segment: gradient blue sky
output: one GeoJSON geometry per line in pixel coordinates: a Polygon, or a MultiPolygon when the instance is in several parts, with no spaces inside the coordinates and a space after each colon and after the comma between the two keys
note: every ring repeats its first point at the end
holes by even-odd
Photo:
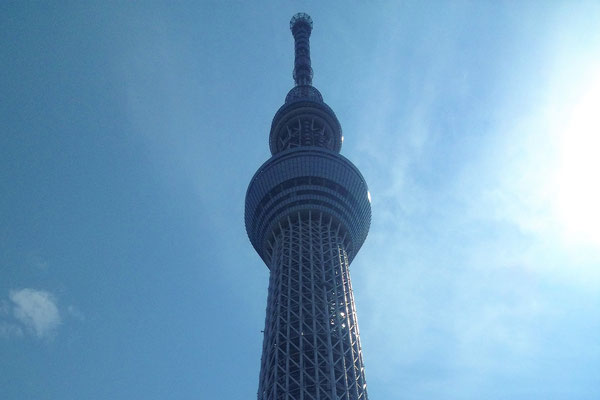
{"type": "Polygon", "coordinates": [[[0,4],[0,399],[251,399],[256,397],[269,272],[250,246],[243,225],[244,195],[252,174],[269,156],[267,139],[272,117],[292,85],[293,43],[287,22],[300,10],[313,16],[312,55],[316,84],[341,121],[346,136],[342,153],[362,170],[372,193],[373,219],[370,235],[351,267],[371,399],[600,399],[600,112],[600,2],[541,1],[361,2],[174,2],[17,2],[0,4]]]}

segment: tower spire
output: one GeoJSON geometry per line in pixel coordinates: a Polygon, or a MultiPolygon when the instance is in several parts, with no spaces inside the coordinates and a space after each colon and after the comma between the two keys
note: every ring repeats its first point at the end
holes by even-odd
{"type": "Polygon", "coordinates": [[[269,147],[273,155],[283,151],[298,147],[321,147],[339,153],[343,142],[342,128],[334,112],[323,100],[321,93],[312,84],[313,71],[311,67],[310,48],[309,40],[313,24],[311,17],[304,13],[297,13],[290,19],[290,26],[295,42],[295,58],[293,76],[296,84],[286,95],[285,102],[274,116],[269,137],[269,147]]]}
{"type": "Polygon", "coordinates": [[[290,26],[295,42],[295,59],[293,77],[297,86],[308,85],[312,85],[313,71],[311,67],[310,50],[310,42],[309,40],[313,24],[311,17],[305,13],[296,13],[290,21],[290,26]]]}

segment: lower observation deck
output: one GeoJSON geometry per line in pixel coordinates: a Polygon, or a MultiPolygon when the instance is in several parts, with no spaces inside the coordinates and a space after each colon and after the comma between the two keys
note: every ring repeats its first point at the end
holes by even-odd
{"type": "Polygon", "coordinates": [[[280,230],[280,223],[290,215],[312,211],[320,212],[330,217],[339,224],[342,230],[346,232],[344,246],[347,252],[349,261],[353,259],[365,240],[370,226],[371,210],[367,184],[358,170],[349,160],[335,152],[319,147],[300,147],[278,153],[262,165],[252,179],[247,191],[245,207],[245,222],[247,232],[254,247],[268,266],[272,249],[269,245],[270,239],[280,230]]]}

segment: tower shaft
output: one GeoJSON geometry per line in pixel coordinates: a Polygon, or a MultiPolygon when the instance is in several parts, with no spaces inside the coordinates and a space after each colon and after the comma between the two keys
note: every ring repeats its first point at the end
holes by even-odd
{"type": "Polygon", "coordinates": [[[302,399],[339,400],[363,400],[367,398],[358,326],[349,272],[349,263],[345,247],[345,234],[339,224],[321,212],[309,211],[288,216],[281,224],[280,232],[271,239],[270,279],[258,398],[262,400],[293,400],[302,399]]]}

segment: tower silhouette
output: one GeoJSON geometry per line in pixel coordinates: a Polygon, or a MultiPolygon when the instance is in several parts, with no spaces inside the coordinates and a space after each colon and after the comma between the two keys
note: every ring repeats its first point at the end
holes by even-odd
{"type": "Polygon", "coordinates": [[[343,139],[341,126],[333,110],[325,103],[319,91],[313,86],[309,39],[312,29],[312,20],[306,13],[293,15],[290,26],[295,42],[294,87],[287,94],[284,105],[276,112],[271,126],[269,145],[272,157],[261,166],[250,182],[245,200],[245,225],[251,243],[270,270],[270,275],[258,396],[258,400],[310,400],[367,400],[367,393],[357,319],[349,271],[349,266],[366,238],[371,219],[370,198],[366,182],[356,167],[348,160],[339,154],[343,139]]]}

